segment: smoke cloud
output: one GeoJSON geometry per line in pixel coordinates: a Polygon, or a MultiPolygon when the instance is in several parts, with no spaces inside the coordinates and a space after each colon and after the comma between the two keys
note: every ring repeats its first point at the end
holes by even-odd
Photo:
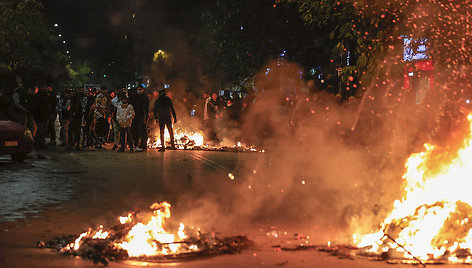
{"type": "MultiPolygon", "coordinates": [[[[266,152],[248,156],[249,160],[234,167],[236,179],[212,184],[211,191],[198,184],[206,174],[192,174],[195,192],[187,191],[178,198],[176,207],[183,212],[183,221],[208,229],[231,230],[236,226],[264,225],[299,226],[315,229],[320,227],[333,230],[332,236],[345,236],[355,233],[365,233],[375,228],[392,208],[394,200],[401,198],[402,175],[404,171],[404,162],[411,153],[421,150],[425,142],[443,143],[462,140],[459,133],[452,134],[463,122],[465,111],[457,109],[462,104],[469,88],[458,89],[461,73],[470,71],[470,65],[461,65],[451,72],[447,64],[435,64],[434,88],[429,88],[427,74],[418,71],[409,89],[404,87],[404,63],[402,55],[403,41],[386,51],[379,61],[368,84],[363,84],[356,97],[346,100],[316,89],[308,90],[311,85],[300,78],[301,68],[294,63],[275,61],[265,66],[255,78],[255,95],[250,97],[241,128],[220,133],[220,139],[229,144],[234,144],[236,136],[247,144],[261,146],[266,152]]],[[[184,80],[172,80],[174,86],[171,90],[175,96],[186,96],[191,86],[184,80]]],[[[418,12],[423,13],[425,6],[420,6],[418,12]]],[[[392,36],[400,36],[399,32],[391,32],[392,36]]],[[[436,54],[447,48],[443,46],[436,54]]]]}

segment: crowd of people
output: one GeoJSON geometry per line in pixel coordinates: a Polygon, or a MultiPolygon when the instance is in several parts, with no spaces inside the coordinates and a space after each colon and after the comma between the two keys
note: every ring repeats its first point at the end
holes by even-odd
{"type": "Polygon", "coordinates": [[[56,91],[50,86],[45,85],[41,86],[25,87],[21,84],[11,92],[0,91],[0,120],[12,120],[27,127],[33,133],[35,148],[48,150],[48,146],[56,146],[74,150],[89,148],[103,150],[105,144],[113,144],[112,150],[122,152],[128,149],[132,151],[147,151],[148,136],[154,127],[159,126],[161,145],[159,150],[165,151],[164,133],[166,126],[170,136],[170,149],[175,149],[173,133],[173,126],[177,121],[177,113],[184,118],[194,118],[204,130],[207,141],[218,141],[218,130],[221,125],[230,128],[236,128],[240,126],[243,107],[242,99],[238,96],[232,97],[224,97],[214,93],[210,95],[204,93],[199,97],[194,97],[189,94],[174,97],[172,92],[167,92],[163,89],[146,89],[142,86],[130,89],[108,90],[104,87],[98,88],[84,88],[74,89],[68,87],[61,91],[56,91]]]}

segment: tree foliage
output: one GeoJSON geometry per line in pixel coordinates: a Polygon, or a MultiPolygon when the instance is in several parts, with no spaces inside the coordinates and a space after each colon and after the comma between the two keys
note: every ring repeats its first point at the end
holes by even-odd
{"type": "Polygon", "coordinates": [[[286,0],[297,3],[301,17],[312,27],[325,31],[329,37],[336,45],[331,48],[334,54],[342,55],[346,51],[351,51],[353,67],[348,67],[344,64],[338,64],[345,68],[343,74],[349,74],[354,69],[361,78],[367,83],[389,79],[394,74],[401,76],[401,68],[406,64],[403,57],[403,39],[407,37],[412,38],[411,48],[417,47],[421,44],[415,40],[427,40],[428,54],[434,59],[437,75],[452,78],[457,82],[465,80],[466,70],[471,63],[471,54],[469,48],[472,42],[470,26],[471,22],[472,1],[426,0],[391,0],[387,1],[365,0],[286,0]]]}
{"type": "Polygon", "coordinates": [[[48,23],[44,15],[42,4],[37,0],[1,0],[0,6],[0,75],[4,76],[13,75],[19,75],[33,79],[40,77],[44,79],[53,79],[64,75],[65,66],[67,58],[60,52],[57,38],[53,35],[48,23]]]}
{"type": "Polygon", "coordinates": [[[67,65],[67,69],[69,77],[68,83],[67,84],[73,87],[83,87],[83,85],[89,82],[90,82],[91,72],[91,66],[89,62],[85,61],[79,61],[79,62],[72,64],[74,65],[70,64],[67,65]]]}
{"type": "Polygon", "coordinates": [[[271,60],[277,59],[285,50],[289,60],[304,62],[313,61],[308,59],[317,57],[318,53],[313,48],[310,37],[313,33],[298,16],[296,6],[290,3],[274,4],[274,0],[264,0],[258,1],[243,0],[239,1],[212,1],[205,4],[201,18],[202,28],[197,37],[197,42],[204,58],[211,66],[211,72],[217,77],[222,85],[229,84],[238,84],[254,74],[271,60]]]}

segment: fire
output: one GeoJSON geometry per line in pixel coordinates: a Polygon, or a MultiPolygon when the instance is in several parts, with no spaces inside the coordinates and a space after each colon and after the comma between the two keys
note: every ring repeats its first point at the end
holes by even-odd
{"type": "MultiPolygon", "coordinates": [[[[180,223],[178,230],[176,234],[170,233],[165,229],[166,222],[171,216],[170,210],[171,205],[166,202],[152,204],[150,208],[153,210],[153,214],[147,223],[139,222],[131,213],[123,217],[119,217],[120,225],[130,224],[134,223],[127,233],[121,240],[114,242],[113,246],[126,251],[129,257],[152,256],[161,256],[171,254],[198,251],[198,246],[184,240],[188,238],[184,230],[185,228],[184,224],[180,223]]],[[[90,229],[86,232],[82,233],[74,242],[64,247],[62,251],[66,252],[71,250],[80,251],[81,247],[86,239],[112,239],[108,231],[104,231],[104,227],[100,226],[99,230],[95,231],[90,229]]]]}
{"type": "Polygon", "coordinates": [[[402,199],[394,201],[394,208],[381,225],[379,231],[361,237],[358,246],[366,248],[373,252],[383,252],[395,250],[397,254],[404,258],[414,259],[423,261],[442,260],[447,260],[451,262],[472,263],[471,251],[472,247],[472,196],[470,191],[472,168],[472,147],[470,143],[472,138],[472,114],[468,116],[469,123],[469,135],[465,140],[455,156],[448,160],[449,154],[441,153],[437,147],[426,143],[424,151],[410,156],[405,165],[406,171],[403,176],[404,182],[404,190],[402,199]]]}
{"type": "MultiPolygon", "coordinates": [[[[178,128],[174,130],[174,137],[175,145],[177,149],[185,149],[204,146],[204,136],[203,132],[199,131],[188,131],[178,128]]],[[[155,140],[148,139],[148,148],[158,148],[162,145],[158,134],[154,139],[155,140]]],[[[170,136],[167,130],[164,133],[165,144],[170,146],[170,136]]]]}

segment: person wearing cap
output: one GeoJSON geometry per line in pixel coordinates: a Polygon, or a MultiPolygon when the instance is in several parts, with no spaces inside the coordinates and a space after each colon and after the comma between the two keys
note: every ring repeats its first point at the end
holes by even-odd
{"type": "Polygon", "coordinates": [[[153,110],[156,121],[159,125],[160,131],[161,147],[158,151],[165,151],[165,145],[164,132],[166,125],[170,136],[171,145],[171,149],[176,149],[175,145],[172,124],[172,116],[174,119],[174,123],[178,122],[177,121],[177,117],[174,108],[172,100],[167,96],[165,90],[161,89],[159,92],[159,96],[154,105],[154,110],[153,110]]]}

